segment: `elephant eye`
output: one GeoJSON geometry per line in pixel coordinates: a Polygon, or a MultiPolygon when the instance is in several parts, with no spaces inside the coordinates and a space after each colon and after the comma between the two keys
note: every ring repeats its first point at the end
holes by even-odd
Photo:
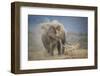
{"type": "Polygon", "coordinates": [[[59,26],[58,26],[56,28],[59,32],[61,27],[59,26]]]}

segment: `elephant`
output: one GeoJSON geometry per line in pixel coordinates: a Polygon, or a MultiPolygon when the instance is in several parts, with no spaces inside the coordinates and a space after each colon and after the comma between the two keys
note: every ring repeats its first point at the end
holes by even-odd
{"type": "Polygon", "coordinates": [[[44,33],[43,33],[41,38],[42,40],[42,42],[45,48],[49,54],[53,56],[54,54],[54,50],[56,47],[58,51],[58,55],[60,55],[64,54],[64,47],[66,40],[65,36],[66,38],[65,33],[65,32],[62,26],[60,25],[56,25],[56,26],[52,24],[53,25],[47,25],[49,26],[48,29],[46,29],[44,33]]]}

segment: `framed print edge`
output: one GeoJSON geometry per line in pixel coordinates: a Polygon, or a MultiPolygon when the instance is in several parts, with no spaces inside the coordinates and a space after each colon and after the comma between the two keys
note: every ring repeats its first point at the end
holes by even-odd
{"type": "Polygon", "coordinates": [[[96,69],[97,69],[98,64],[97,63],[97,45],[98,47],[97,42],[97,31],[98,33],[97,28],[97,7],[88,6],[84,6],[70,5],[53,4],[37,3],[20,2],[14,2],[12,3],[11,4],[11,72],[17,74],[32,73],[48,72],[53,72],[62,71],[66,71],[81,70],[96,69]],[[21,6],[36,7],[44,7],[49,8],[47,7],[52,8],[60,8],[67,9],[65,8],[70,9],[77,9],[84,10],[82,9],[87,10],[93,10],[95,14],[94,15],[94,19],[95,17],[94,22],[94,32],[95,36],[94,43],[94,52],[95,50],[94,57],[94,65],[92,66],[84,66],[72,67],[68,67],[54,68],[38,69],[31,69],[31,70],[29,69],[25,70],[21,70],[20,67],[20,8],[21,6]]]}
{"type": "Polygon", "coordinates": [[[19,19],[20,15],[19,17],[20,12],[19,14],[19,9],[16,3],[11,3],[11,72],[14,73],[18,73],[20,69],[20,62],[19,64],[20,60],[19,62],[20,58],[20,52],[19,54],[20,50],[20,27],[19,23],[20,19],[19,21],[20,17],[19,19]]]}
{"type": "Polygon", "coordinates": [[[95,25],[94,23],[95,29],[94,28],[95,32],[95,41],[94,39],[95,45],[94,43],[95,47],[94,49],[95,51],[95,59],[94,57],[95,61],[95,66],[97,70],[98,66],[98,9],[99,8],[95,7],[95,25]]]}

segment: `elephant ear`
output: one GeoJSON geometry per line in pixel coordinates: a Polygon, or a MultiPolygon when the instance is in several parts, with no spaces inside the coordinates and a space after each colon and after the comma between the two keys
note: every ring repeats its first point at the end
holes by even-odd
{"type": "Polygon", "coordinates": [[[41,29],[45,31],[47,31],[49,29],[50,25],[48,23],[45,23],[41,24],[41,29]]]}

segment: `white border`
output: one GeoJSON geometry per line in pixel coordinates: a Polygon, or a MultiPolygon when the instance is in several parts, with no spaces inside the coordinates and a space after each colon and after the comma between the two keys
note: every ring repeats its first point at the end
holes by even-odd
{"type": "Polygon", "coordinates": [[[83,66],[94,65],[94,11],[80,10],[63,9],[51,8],[32,7],[21,7],[20,10],[20,20],[21,18],[20,23],[20,68],[21,70],[32,69],[36,69],[51,68],[64,67],[68,67],[83,66]],[[68,59],[64,60],[66,59],[62,60],[51,60],[35,61],[28,61],[28,19],[27,21],[28,17],[28,14],[43,15],[56,15],[60,16],[58,15],[63,16],[77,16],[88,17],[88,59],[68,59]]]}

